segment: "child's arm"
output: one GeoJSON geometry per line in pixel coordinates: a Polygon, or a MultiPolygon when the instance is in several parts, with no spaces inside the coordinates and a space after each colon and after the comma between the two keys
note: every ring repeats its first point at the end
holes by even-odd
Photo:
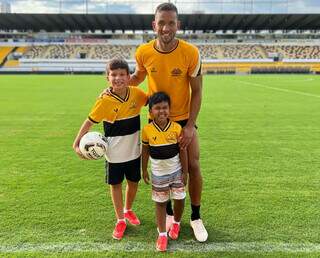
{"type": "Polygon", "coordinates": [[[179,155],[182,168],[183,181],[184,185],[187,185],[188,173],[188,162],[187,151],[184,147],[184,149],[180,148],[180,152],[179,155]]]}
{"type": "Polygon", "coordinates": [[[149,157],[149,146],[143,144],[142,147],[142,169],[144,182],[147,184],[149,184],[150,179],[149,178],[148,170],[147,169],[149,157]]]}
{"type": "Polygon", "coordinates": [[[92,122],[88,119],[86,119],[80,128],[80,129],[77,136],[76,137],[73,144],[73,148],[74,150],[80,158],[84,159],[88,159],[87,158],[83,156],[79,148],[79,144],[81,139],[90,129],[94,123],[92,122]]]}

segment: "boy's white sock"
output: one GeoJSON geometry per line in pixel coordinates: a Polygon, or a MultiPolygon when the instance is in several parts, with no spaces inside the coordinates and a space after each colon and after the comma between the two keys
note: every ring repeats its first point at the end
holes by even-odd
{"type": "Polygon", "coordinates": [[[117,219],[117,223],[123,221],[121,222],[125,222],[126,224],[126,220],[124,219],[117,219]]]}
{"type": "Polygon", "coordinates": [[[178,222],[177,223],[174,219],[173,222],[174,223],[180,225],[180,221],[178,222]]]}
{"type": "Polygon", "coordinates": [[[166,236],[167,238],[167,232],[159,232],[159,236],[166,236]]]}
{"type": "Polygon", "coordinates": [[[129,211],[132,211],[132,209],[128,209],[124,208],[123,212],[126,213],[129,211]]]}

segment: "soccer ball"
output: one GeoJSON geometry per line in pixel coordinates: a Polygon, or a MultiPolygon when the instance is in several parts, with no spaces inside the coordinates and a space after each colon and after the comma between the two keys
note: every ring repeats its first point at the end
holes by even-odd
{"type": "Polygon", "coordinates": [[[79,148],[82,154],[87,158],[92,160],[96,160],[102,158],[106,153],[107,148],[108,146],[108,142],[107,138],[100,133],[98,132],[87,132],[81,139],[79,144],[79,148]]]}

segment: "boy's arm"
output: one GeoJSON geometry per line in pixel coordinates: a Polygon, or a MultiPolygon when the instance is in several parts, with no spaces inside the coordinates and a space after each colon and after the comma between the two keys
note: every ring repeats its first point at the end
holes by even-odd
{"type": "Polygon", "coordinates": [[[183,181],[184,185],[187,185],[188,171],[188,162],[187,151],[184,147],[184,149],[180,148],[180,151],[179,156],[182,168],[183,181]]]}
{"type": "Polygon", "coordinates": [[[92,122],[88,119],[86,119],[80,128],[80,129],[77,136],[76,137],[73,144],[73,148],[74,150],[80,158],[85,159],[87,158],[83,156],[79,148],[79,144],[81,139],[90,129],[94,123],[92,122]]]}
{"type": "Polygon", "coordinates": [[[149,184],[150,179],[149,178],[148,170],[147,169],[149,157],[149,146],[144,144],[142,146],[142,168],[143,178],[146,184],[149,184]]]}

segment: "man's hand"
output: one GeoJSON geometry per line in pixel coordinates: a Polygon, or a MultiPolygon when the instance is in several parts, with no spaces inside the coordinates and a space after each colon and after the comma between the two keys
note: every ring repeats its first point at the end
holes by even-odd
{"type": "Polygon", "coordinates": [[[103,96],[107,96],[111,94],[111,89],[109,88],[107,88],[103,90],[98,97],[99,98],[103,98],[103,96]]]}
{"type": "Polygon", "coordinates": [[[148,171],[143,171],[143,178],[145,183],[147,184],[151,183],[150,182],[148,171]]]}
{"type": "Polygon", "coordinates": [[[180,148],[185,149],[191,142],[196,132],[196,130],[194,126],[192,125],[185,125],[187,126],[183,127],[180,138],[179,139],[179,144],[180,148]]]}

